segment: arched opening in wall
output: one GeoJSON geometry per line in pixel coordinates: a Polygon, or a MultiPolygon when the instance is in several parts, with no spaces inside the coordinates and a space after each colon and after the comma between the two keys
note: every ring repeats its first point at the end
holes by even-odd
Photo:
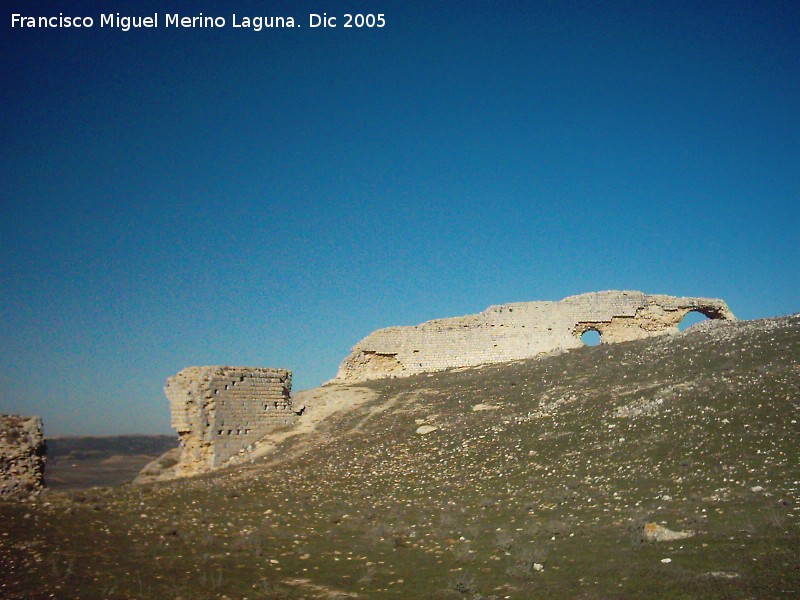
{"type": "Polygon", "coordinates": [[[678,324],[678,330],[683,331],[696,324],[710,320],[708,316],[699,311],[689,311],[678,324]]]}
{"type": "Polygon", "coordinates": [[[583,333],[580,337],[582,343],[586,346],[597,346],[601,344],[601,336],[598,330],[593,329],[589,329],[583,333]]]}

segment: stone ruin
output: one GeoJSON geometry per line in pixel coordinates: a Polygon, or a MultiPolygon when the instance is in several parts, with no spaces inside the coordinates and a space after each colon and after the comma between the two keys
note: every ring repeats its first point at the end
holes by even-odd
{"type": "Polygon", "coordinates": [[[546,301],[514,303],[491,306],[479,314],[428,321],[416,326],[393,327],[377,330],[359,342],[341,364],[335,381],[354,382],[389,377],[404,377],[419,373],[522,359],[583,346],[581,336],[588,331],[597,331],[603,343],[628,341],[658,335],[678,332],[678,325],[688,312],[696,311],[712,319],[736,320],[724,301],[717,299],[649,295],[636,291],[605,291],[571,296],[557,302],[546,301]]]}
{"type": "Polygon", "coordinates": [[[36,416],[0,415],[0,500],[11,499],[25,499],[40,493],[44,486],[45,448],[41,418],[36,416]]]}
{"type": "Polygon", "coordinates": [[[293,411],[290,395],[291,387],[291,372],[284,369],[221,366],[187,367],[166,381],[165,393],[170,403],[172,427],[179,433],[180,455],[174,476],[185,476],[208,471],[221,465],[262,438],[269,432],[279,427],[292,425],[298,417],[293,411]]]}
{"type": "MultiPolygon", "coordinates": [[[[735,320],[734,315],[723,300],[702,298],[682,298],[631,291],[606,291],[568,297],[558,302],[525,302],[491,306],[480,314],[430,321],[417,326],[393,327],[375,331],[357,344],[340,366],[337,377],[330,383],[348,383],[529,358],[582,346],[581,335],[590,330],[598,332],[603,342],[619,342],[678,332],[678,324],[688,312],[696,311],[712,319],[735,320]]],[[[302,411],[293,407],[291,396],[291,372],[282,369],[209,366],[186,368],[168,380],[165,391],[171,407],[172,424],[179,434],[180,448],[143,469],[140,482],[204,473],[223,465],[239,454],[243,455],[270,432],[280,427],[293,425],[302,411]]]]}

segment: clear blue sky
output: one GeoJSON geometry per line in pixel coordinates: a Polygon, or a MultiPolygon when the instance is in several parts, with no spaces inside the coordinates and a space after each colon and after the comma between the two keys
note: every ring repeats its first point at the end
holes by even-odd
{"type": "Polygon", "coordinates": [[[225,364],[284,367],[295,372],[295,389],[310,388],[332,377],[352,345],[376,328],[477,312],[494,303],[557,299],[588,291],[615,289],[724,298],[740,318],[758,318],[800,311],[800,2],[467,2],[173,2],[17,2],[4,3],[0,97],[0,269],[0,412],[43,415],[47,434],[169,433],[169,414],[162,388],[166,378],[188,365],[225,364]],[[385,12],[385,29],[308,29],[308,12],[349,12],[385,12]],[[11,14],[87,15],[95,18],[93,29],[11,29],[11,14]],[[294,15],[302,28],[258,32],[230,27],[232,15],[294,15]],[[101,12],[162,16],[162,28],[126,32],[98,27],[101,12]],[[199,14],[225,16],[226,29],[163,29],[163,13],[199,14]]]}

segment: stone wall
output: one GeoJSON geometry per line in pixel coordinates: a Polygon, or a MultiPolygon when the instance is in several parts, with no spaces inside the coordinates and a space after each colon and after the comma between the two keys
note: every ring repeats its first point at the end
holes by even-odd
{"type": "Polygon", "coordinates": [[[231,457],[260,439],[274,428],[293,424],[298,416],[293,411],[290,397],[291,383],[291,372],[280,369],[220,366],[189,367],[168,379],[165,392],[170,404],[173,428],[178,432],[181,452],[175,475],[184,476],[206,471],[222,465],[231,457]]]}
{"type": "Polygon", "coordinates": [[[521,359],[582,346],[581,335],[590,330],[598,331],[603,343],[626,341],[667,333],[677,333],[679,323],[688,312],[697,311],[713,319],[736,319],[725,302],[719,299],[683,298],[661,295],[648,295],[635,291],[606,291],[572,296],[557,302],[529,302],[495,305],[478,314],[430,321],[417,326],[393,327],[375,331],[357,344],[340,366],[336,381],[359,381],[387,377],[401,377],[418,373],[521,359]]]}
{"type": "Polygon", "coordinates": [[[35,416],[0,415],[0,499],[23,499],[39,493],[44,486],[45,444],[42,432],[42,420],[35,416]]]}

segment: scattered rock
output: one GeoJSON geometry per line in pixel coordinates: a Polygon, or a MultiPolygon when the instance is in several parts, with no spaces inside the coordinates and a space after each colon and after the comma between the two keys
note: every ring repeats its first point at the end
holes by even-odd
{"type": "Polygon", "coordinates": [[[497,410],[501,408],[500,406],[481,403],[473,406],[472,409],[474,411],[486,411],[497,410]]]}
{"type": "Polygon", "coordinates": [[[734,579],[739,577],[739,573],[728,571],[713,571],[706,574],[706,576],[714,578],[725,579],[734,579]]]}
{"type": "Polygon", "coordinates": [[[694,535],[694,532],[688,531],[673,531],[655,523],[645,523],[643,535],[645,540],[649,542],[671,541],[685,539],[694,535]]]}
{"type": "Polygon", "coordinates": [[[420,435],[425,435],[430,433],[439,429],[437,426],[429,425],[425,425],[421,426],[416,429],[416,433],[420,435]]]}

